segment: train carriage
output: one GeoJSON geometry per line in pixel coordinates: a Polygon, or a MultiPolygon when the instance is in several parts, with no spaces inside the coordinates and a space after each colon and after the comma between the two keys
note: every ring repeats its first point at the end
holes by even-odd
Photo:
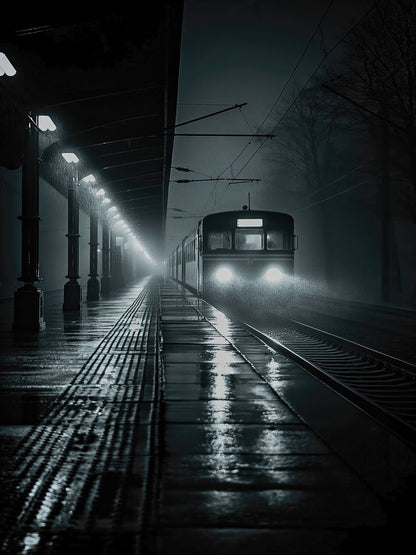
{"type": "Polygon", "coordinates": [[[220,304],[224,301],[254,303],[258,305],[265,299],[272,297],[275,302],[284,303],[291,297],[293,285],[295,240],[293,218],[288,214],[277,212],[254,210],[242,210],[217,213],[205,216],[199,223],[195,231],[184,239],[168,260],[169,275],[207,300],[220,304]]]}

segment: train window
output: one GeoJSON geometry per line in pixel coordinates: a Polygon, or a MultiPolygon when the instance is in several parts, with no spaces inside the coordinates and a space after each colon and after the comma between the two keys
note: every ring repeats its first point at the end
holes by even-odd
{"type": "Polygon", "coordinates": [[[221,232],[209,232],[208,237],[208,250],[217,250],[222,249],[231,250],[231,231],[223,231],[221,232]]]}
{"type": "Polygon", "coordinates": [[[267,232],[267,250],[289,250],[292,248],[290,236],[287,232],[280,230],[271,231],[267,232]]]}
{"type": "Polygon", "coordinates": [[[267,232],[267,249],[270,250],[283,250],[285,249],[284,242],[284,235],[283,231],[279,230],[280,231],[271,231],[267,232]]]}
{"type": "Polygon", "coordinates": [[[239,229],[235,231],[235,246],[236,250],[263,250],[263,230],[247,230],[239,229]]]}
{"type": "Polygon", "coordinates": [[[185,262],[191,262],[196,259],[195,258],[195,243],[196,245],[195,239],[188,243],[185,247],[185,262]]]}

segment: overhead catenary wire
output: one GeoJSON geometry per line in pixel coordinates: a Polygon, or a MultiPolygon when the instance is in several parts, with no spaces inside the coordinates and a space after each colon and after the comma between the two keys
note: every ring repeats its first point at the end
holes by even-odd
{"type": "MultiPolygon", "coordinates": [[[[352,30],[376,7],[376,1],[361,17],[358,21],[353,24],[347,31],[335,44],[332,48],[325,53],[323,57],[302,87],[302,88],[289,105],[274,127],[272,128],[271,133],[274,133],[278,127],[283,121],[298,99],[302,94],[324,62],[345,39],[352,30]]],[[[236,175],[238,176],[249,164],[266,142],[264,139],[255,151],[241,168],[236,175]]],[[[228,188],[228,187],[223,193],[224,195],[228,188]]]]}
{"type": "Polygon", "coordinates": [[[325,18],[333,4],[335,0],[330,0],[319,21],[303,50],[298,60],[279,94],[268,113],[265,117],[262,123],[258,129],[257,133],[261,130],[265,123],[269,118],[283,95],[303,59],[313,40],[320,29],[323,22],[325,18]]]}
{"type": "Polygon", "coordinates": [[[235,106],[235,104],[228,104],[208,103],[178,103],[178,107],[179,105],[184,106],[209,106],[228,107],[235,106]]]}
{"type": "Polygon", "coordinates": [[[261,180],[262,179],[250,178],[237,178],[231,177],[233,178],[217,178],[195,179],[186,179],[172,180],[169,182],[174,183],[186,183],[195,182],[226,181],[238,181],[239,183],[248,182],[260,182],[261,180]]]}
{"type": "MultiPolygon", "coordinates": [[[[335,0],[330,0],[311,36],[307,42],[299,58],[280,92],[269,111],[258,128],[256,132],[257,133],[261,130],[272,113],[297,70],[307,51],[324,20],[331,7],[335,0]]],[[[244,153],[252,143],[252,138],[234,159],[219,175],[220,178],[229,168],[231,168],[244,153]]],[[[236,177],[241,173],[257,153],[263,145],[265,141],[258,147],[253,155],[249,158],[248,162],[244,165],[237,174],[236,177]]],[[[226,193],[230,185],[228,185],[222,194],[220,198],[226,193]]],[[[210,195],[204,207],[206,207],[210,201],[211,195],[210,195]]]]}
{"type": "Polygon", "coordinates": [[[202,116],[176,124],[173,126],[166,128],[165,129],[165,130],[169,130],[185,125],[209,118],[213,116],[221,114],[234,109],[240,109],[241,112],[241,107],[245,106],[248,104],[246,102],[241,104],[236,104],[230,107],[202,116]]]}
{"type": "Polygon", "coordinates": [[[173,167],[171,168],[181,172],[189,173],[189,172],[198,174],[208,178],[212,178],[212,176],[211,176],[195,170],[193,170],[189,168],[179,166],[173,167]]]}
{"type": "Polygon", "coordinates": [[[331,187],[340,181],[346,178],[355,172],[363,168],[361,164],[360,165],[343,175],[338,177],[325,185],[305,195],[306,197],[310,197],[315,195],[330,187],[331,187]]]}
{"type": "MultiPolygon", "coordinates": [[[[283,121],[286,116],[292,108],[297,100],[302,94],[316,73],[329,56],[334,52],[350,33],[376,6],[376,1],[372,6],[360,17],[335,44],[330,50],[324,52],[324,55],[300,91],[293,100],[272,130],[272,134],[283,121]]],[[[320,28],[324,18],[328,12],[333,2],[332,0],[324,11],[324,15],[321,18],[299,59],[287,80],[282,91],[279,94],[261,125],[258,129],[262,127],[268,119],[282,96],[283,92],[287,87],[294,75],[296,70],[305,54],[314,37],[320,28]]],[[[236,157],[233,160],[218,176],[222,176],[228,169],[233,167],[252,143],[252,137],[236,157]]],[[[237,173],[236,177],[240,175],[241,173],[253,159],[264,145],[268,139],[264,139],[255,151],[237,173]]],[[[212,188],[210,193],[201,212],[205,212],[218,185],[218,181],[216,181],[212,188]]],[[[225,189],[218,200],[224,196],[230,186],[230,183],[225,189]]],[[[358,184],[352,188],[358,187],[358,184]]],[[[342,194],[338,192],[336,195],[342,194]]]]}
{"type": "Polygon", "coordinates": [[[242,116],[242,117],[246,123],[248,128],[253,136],[255,133],[246,116],[243,110],[240,107],[239,111],[242,116]]]}
{"type": "Polygon", "coordinates": [[[311,204],[295,209],[294,212],[296,212],[310,208],[318,205],[328,201],[329,200],[344,194],[363,185],[368,184],[368,181],[364,181],[359,183],[345,189],[327,197],[326,198],[311,204]]]}

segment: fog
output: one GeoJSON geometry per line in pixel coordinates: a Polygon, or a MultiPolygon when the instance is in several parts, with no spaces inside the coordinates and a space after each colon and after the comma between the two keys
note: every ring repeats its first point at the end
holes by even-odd
{"type": "MultiPolygon", "coordinates": [[[[200,218],[208,213],[238,209],[250,203],[251,208],[290,212],[295,219],[295,232],[300,237],[295,269],[298,278],[309,290],[362,300],[379,301],[381,296],[381,227],[377,181],[354,173],[355,156],[361,147],[344,160],[334,161],[330,172],[323,177],[322,193],[318,195],[301,187],[298,160],[283,156],[288,147],[288,138],[277,124],[296,91],[311,85],[313,76],[318,78],[335,67],[344,54],[340,40],[368,10],[368,5],[360,2],[291,2],[254,1],[221,3],[189,0],[185,2],[178,94],[177,124],[247,102],[245,106],[176,128],[176,133],[203,134],[266,134],[272,131],[275,137],[175,136],[166,230],[166,254],[170,253],[186,234],[191,232],[200,218]],[[225,180],[232,177],[259,181],[240,183],[225,180]],[[188,183],[175,183],[182,179],[193,180],[188,183]]],[[[406,217],[393,222],[394,243],[399,246],[394,256],[401,261],[401,284],[390,278],[395,290],[390,300],[399,304],[413,304],[415,300],[412,266],[416,257],[414,241],[403,250],[401,246],[414,234],[414,224],[406,217]]],[[[351,148],[351,138],[340,135],[347,149],[351,148]]]]}

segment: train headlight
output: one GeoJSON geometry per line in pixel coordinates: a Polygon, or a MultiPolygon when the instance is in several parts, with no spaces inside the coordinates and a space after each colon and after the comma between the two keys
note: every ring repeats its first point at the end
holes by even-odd
{"type": "Polygon", "coordinates": [[[215,273],[215,280],[221,283],[227,283],[231,281],[233,277],[233,274],[231,270],[227,267],[220,267],[215,273]]]}
{"type": "Polygon", "coordinates": [[[264,279],[270,283],[276,283],[280,281],[281,281],[284,276],[283,272],[277,268],[273,267],[268,269],[266,273],[264,275],[264,279]]]}

